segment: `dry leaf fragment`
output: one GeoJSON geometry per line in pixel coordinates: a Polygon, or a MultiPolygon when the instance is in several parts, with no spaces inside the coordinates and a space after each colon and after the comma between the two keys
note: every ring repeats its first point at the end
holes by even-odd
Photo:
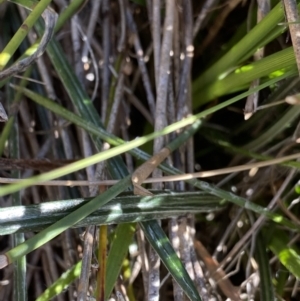
{"type": "Polygon", "coordinates": [[[161,151],[154,155],[135,170],[131,177],[134,188],[134,194],[137,195],[153,195],[148,190],[144,189],[141,185],[144,181],[154,170],[161,162],[163,162],[170,153],[169,149],[165,147],[161,151]]]}
{"type": "Polygon", "coordinates": [[[202,244],[200,241],[195,241],[194,244],[196,251],[198,255],[202,260],[207,268],[211,277],[212,277],[226,297],[230,298],[233,301],[241,301],[241,299],[239,295],[239,288],[233,286],[229,279],[226,278],[226,275],[223,269],[219,269],[219,263],[213,258],[202,244]]]}
{"type": "Polygon", "coordinates": [[[285,102],[291,105],[300,105],[300,94],[296,94],[296,95],[287,96],[285,99],[285,102]]]}

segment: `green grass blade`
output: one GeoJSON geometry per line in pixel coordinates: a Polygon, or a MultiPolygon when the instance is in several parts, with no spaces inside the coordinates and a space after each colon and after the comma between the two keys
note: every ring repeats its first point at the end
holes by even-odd
{"type": "MultiPolygon", "coordinates": [[[[23,256],[16,261],[13,266],[13,273],[14,275],[13,280],[13,284],[14,300],[23,301],[27,301],[27,294],[26,271],[26,256],[23,256]]],[[[20,157],[19,126],[17,120],[15,120],[11,130],[8,142],[9,142],[10,157],[12,158],[19,159],[20,157]]],[[[17,233],[13,235],[13,246],[17,246],[25,241],[25,237],[23,233],[17,233]]],[[[9,103],[12,105],[16,102],[17,95],[13,95],[13,90],[7,86],[7,91],[6,95],[9,103]]],[[[17,193],[12,194],[12,205],[17,206],[22,205],[22,202],[20,192],[15,192],[17,193]]],[[[20,178],[20,171],[15,170],[10,173],[13,178],[20,178]]]]}
{"type": "Polygon", "coordinates": [[[121,270],[124,258],[127,256],[129,246],[132,242],[133,237],[135,233],[135,223],[127,223],[129,224],[118,225],[115,231],[112,243],[110,245],[110,249],[107,261],[106,281],[105,298],[107,300],[111,294],[121,270]]]}
{"type": "Polygon", "coordinates": [[[293,48],[291,47],[277,52],[258,61],[243,66],[235,70],[223,79],[215,81],[209,85],[203,87],[201,91],[196,91],[193,95],[193,107],[197,108],[215,98],[244,89],[249,87],[252,81],[259,78],[269,77],[272,78],[284,74],[288,77],[292,75],[296,75],[298,74],[293,48]],[[288,69],[292,72],[287,73],[288,69]]]}
{"type": "Polygon", "coordinates": [[[150,221],[141,223],[141,227],[151,245],[154,249],[159,255],[162,261],[172,276],[179,285],[183,290],[190,300],[196,301],[196,300],[200,301],[202,300],[193,282],[173,248],[168,238],[163,231],[156,221],[150,221]]]}
{"type": "Polygon", "coordinates": [[[271,268],[270,270],[269,259],[266,250],[267,250],[265,242],[261,234],[258,234],[256,241],[256,248],[255,257],[257,260],[259,266],[260,284],[260,300],[268,301],[272,301],[276,299],[275,296],[274,287],[272,281],[271,268]]]}
{"type": "Polygon", "coordinates": [[[270,237],[270,241],[268,245],[271,251],[277,256],[280,261],[295,277],[299,279],[300,277],[300,251],[298,247],[289,245],[289,239],[285,232],[277,228],[276,230],[276,234],[275,235],[275,231],[272,236],[270,237]]]}
{"type": "Polygon", "coordinates": [[[23,243],[12,249],[3,255],[1,255],[3,261],[3,256],[7,256],[6,257],[9,263],[13,262],[25,255],[41,246],[72,226],[94,211],[108,202],[122,192],[128,188],[131,184],[131,180],[130,176],[128,176],[100,195],[96,197],[86,204],[80,208],[74,211],[68,215],[37,234],[23,243]]]}
{"type": "Polygon", "coordinates": [[[74,0],[69,3],[69,4],[60,14],[55,27],[55,32],[58,32],[68,20],[70,20],[75,13],[80,10],[81,6],[85,4],[85,0],[74,0]]]}
{"type": "Polygon", "coordinates": [[[62,276],[58,279],[41,294],[36,300],[37,301],[45,301],[52,300],[53,298],[61,293],[68,288],[70,284],[76,280],[79,276],[81,271],[82,261],[79,261],[78,263],[61,275],[62,276]]]}
{"type": "Polygon", "coordinates": [[[284,265],[280,264],[277,271],[276,276],[276,293],[280,296],[284,296],[286,284],[289,279],[290,274],[288,270],[286,269],[284,265]]]}
{"type": "Polygon", "coordinates": [[[300,231],[300,227],[292,222],[288,219],[279,214],[273,213],[268,209],[249,201],[246,199],[227,191],[221,189],[215,186],[203,181],[193,180],[187,180],[188,183],[206,192],[219,197],[239,206],[240,207],[247,209],[264,216],[273,221],[277,223],[285,226],[292,230],[300,231]]]}
{"type": "Polygon", "coordinates": [[[261,133],[258,138],[257,138],[253,140],[249,143],[244,146],[245,149],[249,149],[253,151],[255,151],[261,148],[274,139],[278,134],[283,132],[286,128],[290,126],[292,122],[293,122],[299,117],[300,111],[300,106],[292,106],[285,111],[277,121],[264,132],[261,133]]]}
{"type": "Polygon", "coordinates": [[[284,18],[284,12],[281,3],[278,3],[266,17],[260,22],[242,39],[236,44],[221,58],[212,66],[205,72],[200,76],[193,82],[193,95],[198,94],[204,87],[213,83],[220,76],[225,72],[232,68],[237,66],[242,58],[246,59],[245,55],[247,54],[249,57],[256,51],[258,46],[263,46],[262,42],[266,39],[273,30],[284,18]]]}
{"type": "Polygon", "coordinates": [[[34,8],[23,24],[18,30],[3,50],[0,55],[0,71],[4,68],[15,52],[30,30],[36,22],[43,12],[51,2],[51,0],[31,1],[19,1],[15,0],[11,2],[25,6],[31,10],[35,4],[34,8]]]}
{"type": "MultiPolygon", "coordinates": [[[[226,202],[218,198],[199,191],[188,193],[167,192],[165,191],[161,192],[153,191],[154,195],[145,197],[132,195],[131,193],[122,194],[112,200],[107,204],[98,209],[75,225],[73,227],[82,227],[90,225],[136,222],[153,219],[159,219],[192,213],[210,212],[222,209],[226,204],[226,202]]],[[[13,206],[5,208],[0,208],[0,235],[5,235],[18,232],[25,232],[32,231],[37,232],[42,230],[61,219],[91,200],[91,198],[84,199],[78,197],[77,199],[63,200],[56,201],[24,206],[13,206]]]]}

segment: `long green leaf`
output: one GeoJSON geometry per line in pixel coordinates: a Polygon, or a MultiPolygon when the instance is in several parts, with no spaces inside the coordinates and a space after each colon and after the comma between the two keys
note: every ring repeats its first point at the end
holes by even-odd
{"type": "Polygon", "coordinates": [[[125,258],[128,252],[129,247],[132,242],[133,235],[135,234],[135,224],[131,223],[122,225],[118,225],[118,226],[114,233],[114,237],[112,242],[110,246],[110,251],[107,260],[107,266],[109,267],[106,272],[106,278],[105,299],[107,300],[111,294],[116,282],[116,280],[120,273],[124,258],[125,258]]]}
{"type": "Polygon", "coordinates": [[[298,71],[297,71],[295,58],[292,46],[291,47],[278,52],[277,52],[258,61],[248,64],[236,69],[230,74],[223,79],[219,79],[213,82],[213,83],[202,88],[201,92],[193,94],[193,107],[197,108],[211,100],[221,96],[248,88],[253,80],[266,77],[275,77],[284,74],[288,77],[292,75],[297,75],[298,71]],[[286,73],[289,69],[293,73],[286,73]]]}
{"type": "Polygon", "coordinates": [[[70,284],[78,278],[80,274],[82,263],[82,261],[79,261],[78,263],[61,275],[62,276],[58,279],[41,294],[36,300],[37,301],[46,301],[50,300],[68,288],[70,284]]]}
{"type": "Polygon", "coordinates": [[[4,257],[6,257],[8,262],[7,263],[13,262],[41,246],[72,226],[77,223],[100,207],[109,202],[113,198],[125,190],[131,185],[131,181],[130,176],[128,176],[120,181],[102,194],[96,197],[86,204],[50,226],[37,234],[23,243],[19,245],[5,253],[5,255],[0,255],[0,262],[5,262],[4,257]]]}
{"type": "MultiPolygon", "coordinates": [[[[14,273],[13,285],[14,299],[20,301],[27,301],[27,293],[26,272],[27,264],[26,256],[23,256],[13,264],[14,269],[13,273],[14,273]]],[[[10,157],[18,159],[20,158],[20,152],[19,129],[19,125],[17,120],[15,119],[9,139],[9,143],[10,157]]],[[[24,233],[17,233],[13,235],[13,246],[17,245],[24,242],[25,238],[24,233]]],[[[11,106],[15,103],[18,96],[13,93],[14,92],[11,88],[7,87],[7,92],[6,94],[11,106]]],[[[17,192],[12,195],[12,205],[17,206],[22,205],[22,201],[20,192],[17,192]]],[[[14,170],[16,171],[12,171],[11,176],[14,178],[20,178],[20,171],[14,170]]]]}
{"type": "MultiPolygon", "coordinates": [[[[107,204],[98,209],[78,223],[73,227],[82,227],[92,225],[137,222],[153,219],[159,219],[191,213],[211,212],[224,208],[226,202],[218,198],[199,191],[195,192],[179,193],[164,191],[158,192],[153,191],[154,196],[136,196],[128,193],[120,195],[112,200],[107,204]]],[[[23,206],[13,206],[5,208],[0,208],[0,235],[5,235],[18,232],[40,231],[61,219],[91,200],[91,198],[84,199],[78,198],[79,199],[62,200],[31,205],[23,206]]]]}
{"type": "Polygon", "coordinates": [[[229,69],[238,65],[241,59],[246,59],[245,55],[248,54],[248,58],[256,51],[258,46],[264,46],[260,43],[265,40],[273,30],[284,18],[284,12],[281,3],[278,3],[266,17],[260,22],[246,35],[236,44],[221,58],[215,63],[205,72],[198,78],[193,82],[193,94],[200,90],[208,84],[209,84],[216,80],[218,77],[229,69]]]}
{"type": "Polygon", "coordinates": [[[260,284],[260,300],[269,301],[271,301],[276,300],[275,296],[274,287],[272,282],[272,278],[271,271],[269,263],[269,259],[267,255],[267,247],[262,235],[258,233],[256,241],[256,249],[255,256],[257,260],[259,266],[260,284]]]}
{"type": "Polygon", "coordinates": [[[254,139],[249,143],[244,146],[244,148],[249,149],[253,151],[260,149],[268,143],[272,141],[279,133],[281,133],[288,127],[299,117],[300,111],[300,106],[293,106],[285,110],[278,120],[275,121],[273,125],[272,125],[267,129],[263,132],[255,139],[254,139]]]}
{"type": "Polygon", "coordinates": [[[298,247],[289,245],[289,239],[286,233],[280,229],[276,229],[276,235],[274,232],[268,244],[268,245],[271,251],[277,256],[280,261],[295,277],[299,279],[300,277],[300,251],[298,247]]]}
{"type": "Polygon", "coordinates": [[[141,227],[144,232],[147,239],[155,250],[159,255],[162,261],[173,277],[178,284],[183,288],[185,288],[184,291],[190,300],[196,301],[196,300],[200,301],[202,300],[193,282],[190,278],[187,272],[182,263],[178,257],[171,244],[168,238],[163,231],[159,225],[151,221],[141,223],[141,227]]]}
{"type": "Polygon", "coordinates": [[[11,39],[7,46],[5,47],[0,55],[0,71],[4,68],[26,36],[46,8],[50,4],[51,0],[31,1],[13,0],[16,4],[20,4],[30,9],[33,9],[29,16],[27,18],[22,25],[11,39]]]}

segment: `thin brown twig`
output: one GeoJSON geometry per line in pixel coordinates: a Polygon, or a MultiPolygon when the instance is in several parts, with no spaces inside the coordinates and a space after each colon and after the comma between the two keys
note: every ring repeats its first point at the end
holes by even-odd
{"type": "Polygon", "coordinates": [[[51,170],[65,165],[71,163],[75,162],[75,160],[71,160],[43,159],[22,159],[4,158],[0,158],[0,169],[3,170],[23,170],[27,169],[45,171],[51,170]]]}
{"type": "Polygon", "coordinates": [[[238,288],[233,286],[229,280],[225,277],[225,273],[221,268],[218,263],[209,253],[203,245],[199,240],[198,240],[194,242],[194,243],[196,251],[199,256],[204,262],[208,270],[210,275],[218,284],[218,285],[222,291],[226,296],[232,300],[239,301],[241,300],[239,296],[239,290],[238,288]]]}
{"type": "MultiPolygon", "coordinates": [[[[266,167],[272,165],[283,163],[291,160],[300,158],[300,152],[295,154],[286,156],[269,160],[231,167],[226,168],[200,172],[177,175],[166,176],[159,178],[149,178],[145,179],[142,183],[152,183],[167,182],[180,181],[187,180],[195,178],[203,178],[216,176],[224,174],[228,174],[234,172],[246,171],[255,168],[259,168],[266,167]]],[[[54,180],[52,181],[46,181],[42,183],[37,183],[34,185],[57,186],[78,186],[101,185],[115,185],[119,180],[90,181],[60,180],[54,180]]],[[[0,183],[15,183],[22,182],[22,179],[2,178],[4,177],[0,178],[0,183]]]]}

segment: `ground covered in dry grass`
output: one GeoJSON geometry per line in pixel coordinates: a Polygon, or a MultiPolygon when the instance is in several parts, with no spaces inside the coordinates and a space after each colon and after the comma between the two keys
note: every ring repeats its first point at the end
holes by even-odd
{"type": "Polygon", "coordinates": [[[0,119],[1,123],[0,152],[0,300],[120,300],[258,300],[263,301],[286,300],[300,300],[299,197],[298,171],[299,167],[299,91],[298,24],[297,1],[203,0],[112,0],[52,0],[0,0],[0,119]]]}

